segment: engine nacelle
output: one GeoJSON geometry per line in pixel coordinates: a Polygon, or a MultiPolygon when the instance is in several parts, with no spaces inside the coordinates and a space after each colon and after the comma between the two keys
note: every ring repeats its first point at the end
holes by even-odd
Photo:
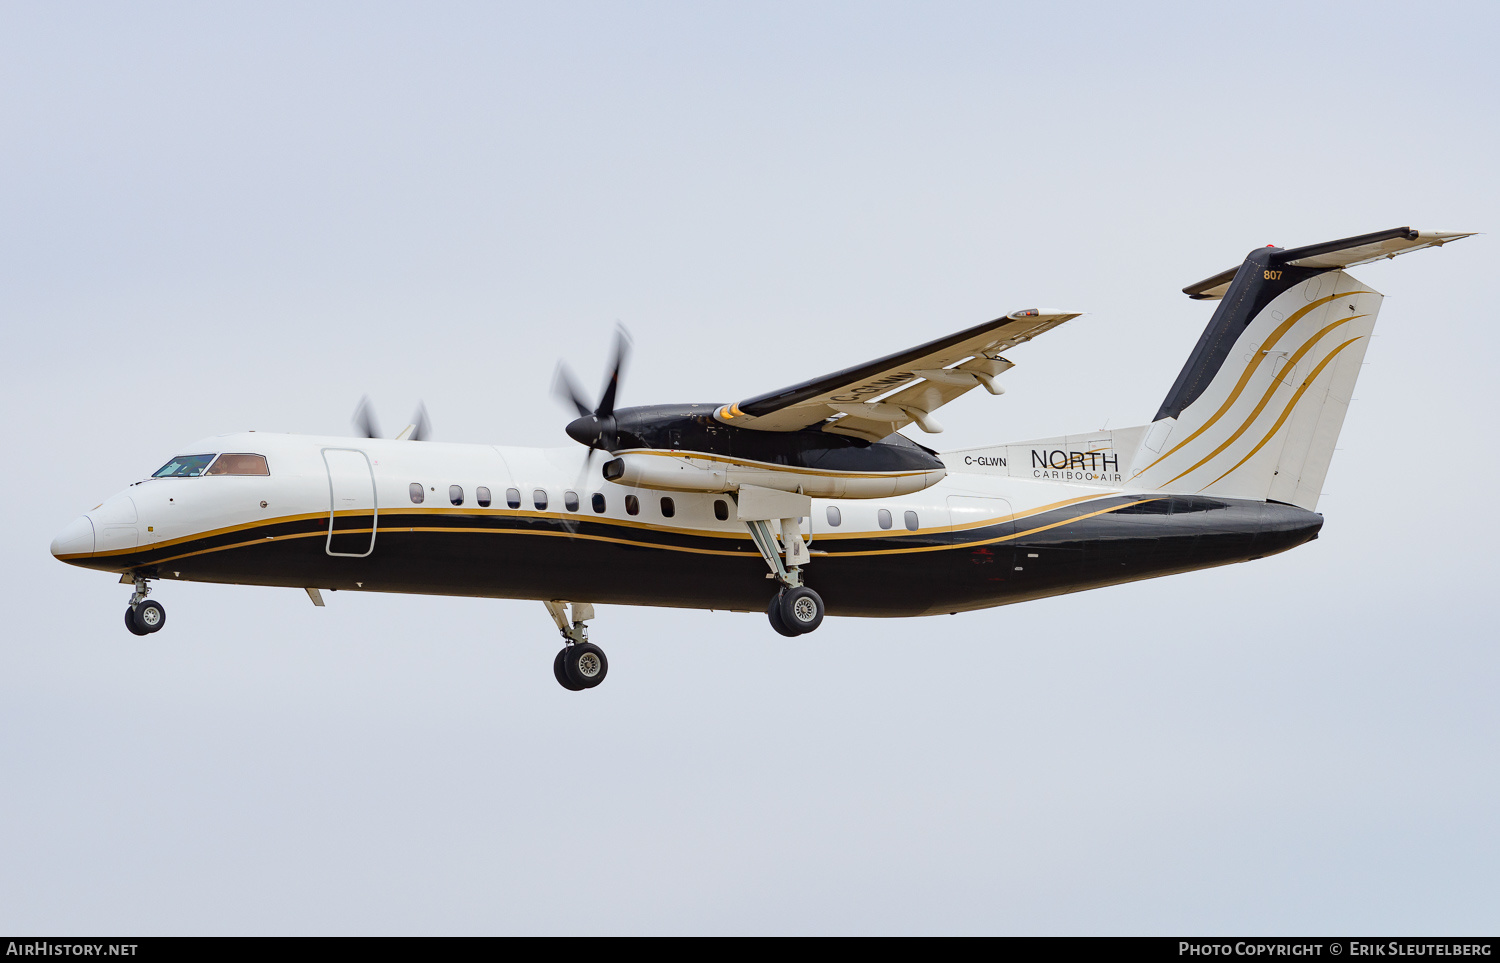
{"type": "Polygon", "coordinates": [[[947,473],[943,470],[872,472],[820,471],[676,451],[638,450],[620,453],[602,467],[605,480],[627,486],[667,491],[719,493],[736,491],[743,485],[802,493],[813,497],[857,499],[890,497],[918,492],[938,483],[947,473]]]}

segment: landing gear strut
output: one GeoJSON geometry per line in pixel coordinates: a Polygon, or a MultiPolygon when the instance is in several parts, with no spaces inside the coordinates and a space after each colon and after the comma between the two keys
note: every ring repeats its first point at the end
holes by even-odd
{"type": "Polygon", "coordinates": [[[158,631],[165,626],[166,619],[165,608],[158,602],[146,598],[150,590],[149,582],[145,577],[133,576],[134,590],[125,613],[124,621],[128,630],[138,636],[144,636],[158,631]]]}
{"type": "Polygon", "coordinates": [[[742,518],[756,547],[772,572],[769,576],[780,584],[780,588],[768,605],[767,616],[774,630],[784,636],[793,637],[814,631],[821,623],[824,613],[824,602],[816,592],[802,584],[802,567],[809,563],[810,557],[796,518],[786,517],[777,519],[754,519],[742,518]],[[777,543],[770,521],[779,522],[781,548],[777,543]]]}
{"type": "Polygon", "coordinates": [[[602,649],[587,641],[588,629],[586,622],[594,617],[593,604],[558,601],[543,602],[565,641],[565,646],[554,658],[553,673],[559,684],[571,691],[579,691],[597,686],[604,680],[608,670],[608,661],[602,649]]]}

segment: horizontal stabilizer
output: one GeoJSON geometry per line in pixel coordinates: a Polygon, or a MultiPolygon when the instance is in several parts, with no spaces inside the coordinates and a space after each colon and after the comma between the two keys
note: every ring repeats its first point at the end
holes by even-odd
{"type": "MultiPolygon", "coordinates": [[[[1450,241],[1468,237],[1472,233],[1452,232],[1421,232],[1405,226],[1385,231],[1290,249],[1271,252],[1268,263],[1272,265],[1331,270],[1345,268],[1429,247],[1440,246],[1450,241]]],[[[1190,298],[1199,300],[1223,298],[1240,267],[1236,266],[1183,289],[1190,298]]]]}

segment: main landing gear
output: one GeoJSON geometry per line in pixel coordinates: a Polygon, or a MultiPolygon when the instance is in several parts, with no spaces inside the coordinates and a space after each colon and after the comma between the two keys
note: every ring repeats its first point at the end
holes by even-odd
{"type": "Polygon", "coordinates": [[[165,607],[158,602],[146,598],[150,590],[148,579],[135,575],[132,580],[134,589],[124,616],[125,625],[130,632],[137,636],[144,636],[162,630],[166,621],[165,607]]]}
{"type": "Polygon", "coordinates": [[[811,589],[800,585],[781,589],[770,601],[767,608],[767,616],[774,630],[785,637],[794,637],[814,631],[821,623],[824,613],[824,607],[820,596],[811,589]]]}
{"type": "Polygon", "coordinates": [[[570,691],[580,691],[598,686],[607,675],[608,661],[602,649],[587,640],[588,631],[586,622],[594,617],[593,604],[558,601],[543,602],[565,641],[565,647],[556,654],[553,667],[554,675],[559,684],[570,691]]]}
{"type": "Polygon", "coordinates": [[[802,584],[801,568],[811,560],[806,545],[802,539],[799,526],[794,518],[778,519],[783,550],[779,548],[768,521],[760,519],[744,519],[745,523],[758,550],[771,570],[770,578],[774,578],[781,586],[767,607],[767,616],[774,630],[783,636],[793,637],[812,632],[822,623],[825,604],[816,592],[802,584]]]}

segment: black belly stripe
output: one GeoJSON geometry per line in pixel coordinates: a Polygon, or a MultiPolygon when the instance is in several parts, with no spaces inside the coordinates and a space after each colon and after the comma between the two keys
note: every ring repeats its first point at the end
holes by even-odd
{"type": "MultiPolygon", "coordinates": [[[[702,535],[562,516],[381,513],[375,550],[367,559],[326,555],[327,515],[296,518],[117,555],[74,560],[85,567],[191,580],[495,597],[570,598],[606,603],[723,608],[761,608],[776,588],[748,538],[702,535]]],[[[939,529],[812,542],[816,555],[804,574],[835,615],[915,615],[991,606],[1273,554],[1315,537],[1322,517],[1291,506],[1187,496],[1107,496],[1021,518],[957,532],[939,529]]],[[[369,515],[339,518],[337,533],[369,531],[369,515]]]]}

